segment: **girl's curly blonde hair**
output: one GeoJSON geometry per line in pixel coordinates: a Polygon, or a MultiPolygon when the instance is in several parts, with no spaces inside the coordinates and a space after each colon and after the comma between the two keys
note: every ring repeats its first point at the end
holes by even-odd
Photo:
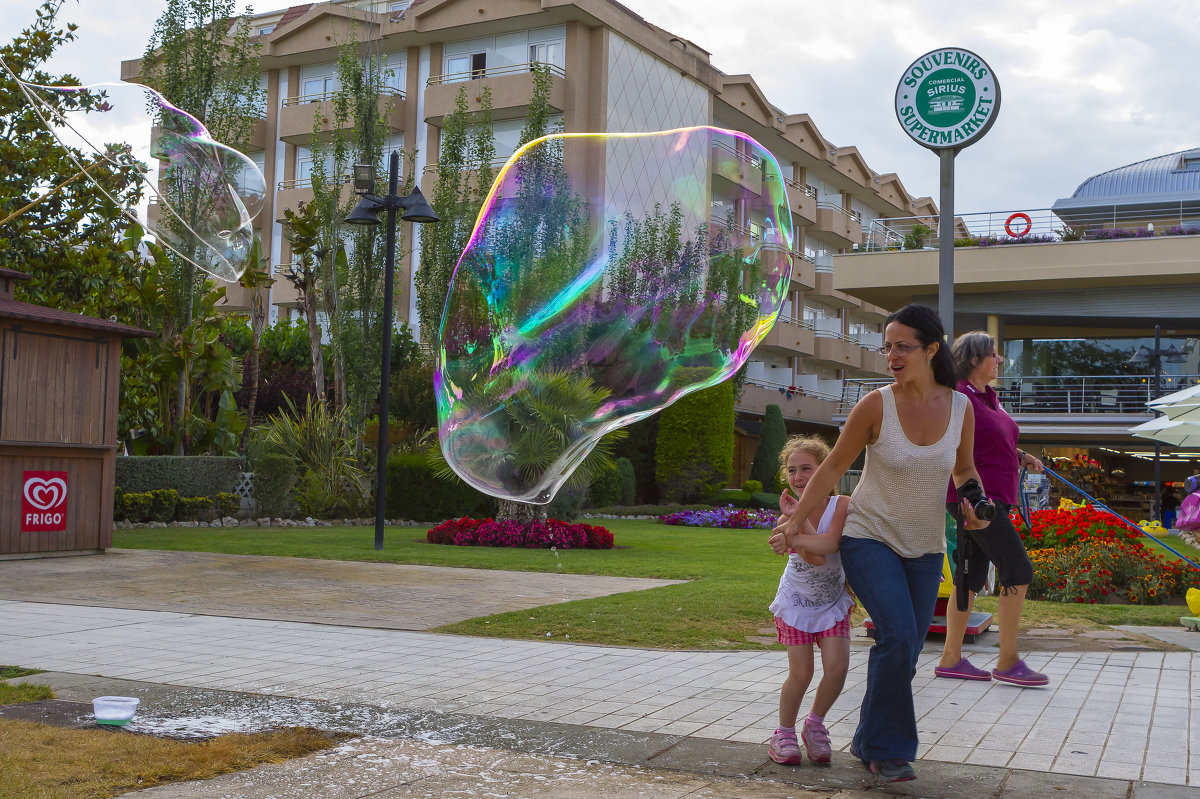
{"type": "Polygon", "coordinates": [[[787,477],[787,460],[794,454],[798,452],[804,452],[812,456],[819,466],[827,458],[831,451],[829,445],[819,436],[794,435],[787,440],[779,455],[781,480],[786,484],[787,477]]]}

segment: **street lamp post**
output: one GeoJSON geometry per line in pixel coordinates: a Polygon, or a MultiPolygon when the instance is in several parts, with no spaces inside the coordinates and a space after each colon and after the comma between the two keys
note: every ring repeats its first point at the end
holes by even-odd
{"type": "Polygon", "coordinates": [[[394,326],[393,293],[397,211],[404,210],[402,220],[420,223],[436,223],[439,218],[428,203],[419,188],[415,186],[408,195],[398,197],[399,152],[394,150],[390,153],[388,192],[384,197],[374,196],[375,168],[372,164],[354,165],[354,191],[361,199],[345,220],[348,224],[375,225],[380,223],[378,211],[386,210],[385,291],[384,299],[379,406],[379,429],[377,449],[376,506],[374,550],[383,550],[385,502],[385,475],[389,428],[388,409],[392,331],[394,326]]]}
{"type": "MultiPolygon", "coordinates": [[[[1142,365],[1152,361],[1154,368],[1154,379],[1152,393],[1150,399],[1157,399],[1161,392],[1162,359],[1170,363],[1179,363],[1185,361],[1185,356],[1172,344],[1165,350],[1160,347],[1160,326],[1155,324],[1154,345],[1153,350],[1141,344],[1128,363],[1142,365]]],[[[1156,440],[1154,444],[1154,500],[1152,511],[1154,519],[1161,519],[1161,476],[1160,465],[1161,443],[1156,440]]]]}

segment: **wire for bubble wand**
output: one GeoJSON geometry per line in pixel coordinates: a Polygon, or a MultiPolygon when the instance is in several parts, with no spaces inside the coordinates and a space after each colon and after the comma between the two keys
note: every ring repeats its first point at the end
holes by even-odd
{"type": "Polygon", "coordinates": [[[1128,519],[1095,498],[1059,474],[1053,471],[1050,467],[1046,466],[1045,471],[1061,481],[1092,502],[1097,507],[1116,517],[1138,532],[1179,557],[1198,570],[1200,570],[1200,566],[1189,558],[1161,540],[1155,538],[1128,519]]]}

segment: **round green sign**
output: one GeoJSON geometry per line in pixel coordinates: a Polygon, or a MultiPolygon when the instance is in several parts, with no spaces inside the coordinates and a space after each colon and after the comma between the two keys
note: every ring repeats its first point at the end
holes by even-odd
{"type": "Polygon", "coordinates": [[[909,136],[923,146],[936,150],[961,148],[973,143],[983,136],[993,123],[1000,104],[1000,89],[989,66],[974,53],[957,48],[943,48],[926,54],[912,63],[906,70],[897,87],[895,101],[897,118],[909,136]]]}

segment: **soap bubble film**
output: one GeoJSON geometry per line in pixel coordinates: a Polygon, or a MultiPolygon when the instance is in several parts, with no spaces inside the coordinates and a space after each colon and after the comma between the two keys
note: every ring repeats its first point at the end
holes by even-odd
{"type": "Polygon", "coordinates": [[[203,125],[190,115],[171,105],[155,90],[133,83],[103,83],[80,87],[51,87],[17,81],[21,90],[45,126],[71,154],[80,171],[118,206],[122,205],[101,180],[92,177],[102,169],[136,176],[143,186],[143,202],[137,207],[123,209],[159,244],[223,281],[236,281],[245,270],[253,238],[252,223],[264,203],[267,188],[261,171],[251,158],[212,139],[203,125]],[[91,96],[72,110],[59,111],[55,95],[91,96]]]}
{"type": "Polygon", "coordinates": [[[640,134],[557,134],[537,139],[515,152],[498,175],[452,278],[440,332],[435,380],[441,450],[454,471],[472,486],[497,497],[535,503],[547,502],[605,434],[647,417],[685,395],[729,379],[768,332],[784,301],[792,267],[792,224],[782,174],[772,155],[749,136],[709,126],[640,134]]]}

